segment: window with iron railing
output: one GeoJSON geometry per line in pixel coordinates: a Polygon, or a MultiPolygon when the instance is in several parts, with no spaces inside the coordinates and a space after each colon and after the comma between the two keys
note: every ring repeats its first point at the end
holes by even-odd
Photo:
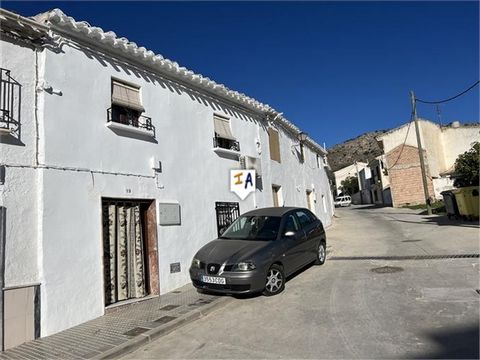
{"type": "Polygon", "coordinates": [[[219,148],[231,150],[239,152],[240,150],[240,145],[238,141],[230,139],[223,138],[216,135],[213,139],[213,144],[214,148],[219,148]]]}
{"type": "Polygon", "coordinates": [[[214,135],[213,142],[214,148],[219,148],[231,150],[239,152],[240,150],[240,144],[233,135],[230,124],[230,120],[222,115],[214,114],[214,135]]]}
{"type": "Polygon", "coordinates": [[[112,88],[111,92],[112,100],[112,106],[107,111],[107,122],[111,123],[111,122],[145,130],[155,137],[155,127],[153,126],[151,118],[143,115],[142,114],[145,110],[141,102],[140,93],[140,88],[130,84],[122,82],[112,78],[112,88]]]}
{"type": "Polygon", "coordinates": [[[155,135],[155,128],[150,117],[144,116],[138,111],[115,105],[111,105],[113,106],[107,110],[107,122],[113,122],[138,128],[144,129],[151,132],[155,135]]]}
{"type": "Polygon", "coordinates": [[[19,132],[21,90],[21,86],[17,81],[12,78],[10,70],[0,68],[0,130],[7,131],[13,134],[19,132]]]}

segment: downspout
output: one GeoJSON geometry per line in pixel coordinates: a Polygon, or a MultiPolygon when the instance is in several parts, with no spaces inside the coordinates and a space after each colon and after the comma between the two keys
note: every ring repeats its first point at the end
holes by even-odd
{"type": "MultiPolygon", "coordinates": [[[[43,83],[45,68],[44,48],[35,47],[35,90],[34,101],[35,139],[35,167],[37,167],[46,161],[40,156],[41,148],[41,134],[44,118],[43,114],[44,110],[43,93],[43,83]]],[[[42,304],[46,304],[45,297],[43,273],[43,231],[44,199],[43,193],[44,185],[44,169],[40,168],[35,173],[36,178],[35,185],[36,183],[37,231],[37,281],[39,285],[39,300],[42,304]]],[[[46,305],[41,306],[39,316],[39,329],[35,329],[36,334],[42,337],[46,328],[44,316],[46,310],[46,305]]]]}

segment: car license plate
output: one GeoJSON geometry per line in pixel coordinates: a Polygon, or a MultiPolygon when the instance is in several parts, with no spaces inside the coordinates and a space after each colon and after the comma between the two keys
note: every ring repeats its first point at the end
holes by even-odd
{"type": "Polygon", "coordinates": [[[222,277],[203,276],[202,276],[202,282],[207,283],[216,284],[220,284],[225,285],[226,283],[226,279],[222,277]]]}

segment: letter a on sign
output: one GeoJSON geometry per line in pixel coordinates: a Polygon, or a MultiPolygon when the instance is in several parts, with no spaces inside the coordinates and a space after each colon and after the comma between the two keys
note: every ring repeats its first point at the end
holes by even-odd
{"type": "Polygon", "coordinates": [[[251,193],[255,191],[256,187],[256,181],[255,170],[230,170],[230,190],[236,194],[242,201],[251,193]]]}

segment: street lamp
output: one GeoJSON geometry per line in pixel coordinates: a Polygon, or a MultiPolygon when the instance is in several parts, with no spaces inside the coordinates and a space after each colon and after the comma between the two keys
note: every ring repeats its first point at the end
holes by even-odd
{"type": "Polygon", "coordinates": [[[306,140],[307,140],[308,136],[305,132],[300,132],[297,137],[299,141],[300,147],[300,154],[301,152],[300,161],[302,163],[304,163],[304,152],[303,145],[306,140]]]}
{"type": "Polygon", "coordinates": [[[298,135],[298,139],[301,144],[303,143],[307,140],[308,136],[308,134],[304,132],[300,132],[298,135]]]}

